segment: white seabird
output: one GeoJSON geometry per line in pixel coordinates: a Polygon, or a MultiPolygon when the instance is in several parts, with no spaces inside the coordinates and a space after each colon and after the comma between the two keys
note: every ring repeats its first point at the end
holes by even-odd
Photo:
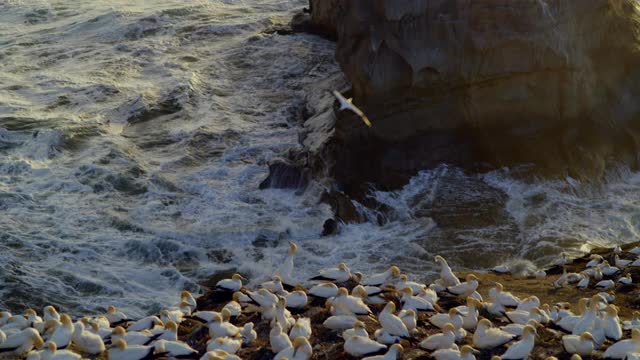
{"type": "Polygon", "coordinates": [[[287,308],[303,308],[307,305],[308,299],[307,295],[304,291],[296,290],[289,293],[285,295],[286,303],[287,308]]]}
{"type": "Polygon", "coordinates": [[[273,360],[281,360],[285,359],[290,360],[307,360],[311,358],[313,350],[307,338],[303,337],[298,337],[293,340],[292,346],[284,349],[275,356],[273,360]]]}
{"type": "Polygon", "coordinates": [[[243,286],[242,281],[244,278],[240,274],[234,273],[230,279],[222,279],[216,283],[216,288],[222,290],[227,291],[236,292],[241,290],[243,286]]]}
{"type": "Polygon", "coordinates": [[[285,295],[285,290],[283,285],[282,278],[278,275],[274,275],[272,280],[270,281],[263,282],[260,286],[265,289],[275,294],[281,295],[285,295]]]}
{"type": "Polygon", "coordinates": [[[610,346],[604,353],[602,358],[609,359],[625,359],[627,354],[632,353],[640,352],[640,329],[632,329],[632,339],[622,340],[617,342],[610,346]]]}
{"type": "Polygon", "coordinates": [[[57,345],[53,341],[49,341],[45,344],[45,348],[40,354],[39,359],[54,360],[81,360],[82,356],[71,351],[67,350],[57,350],[57,345]]]}
{"type": "Polygon", "coordinates": [[[625,276],[621,277],[617,280],[618,283],[622,285],[631,285],[633,282],[632,278],[630,273],[627,273],[625,276]]]}
{"type": "Polygon", "coordinates": [[[328,298],[335,297],[338,292],[338,286],[333,283],[327,282],[329,283],[321,283],[316,285],[309,289],[308,294],[315,297],[324,298],[328,298]]]}
{"type": "Polygon", "coordinates": [[[61,324],[54,332],[48,340],[56,343],[58,349],[63,349],[69,346],[71,342],[71,338],[74,332],[74,325],[71,319],[66,313],[61,316],[61,324]]]}
{"type": "Polygon", "coordinates": [[[248,345],[252,343],[257,337],[257,333],[254,329],[254,324],[253,322],[249,322],[244,325],[244,326],[240,331],[240,336],[241,334],[242,338],[243,345],[248,345]]]}
{"type": "Polygon", "coordinates": [[[475,292],[479,284],[478,279],[474,274],[468,274],[465,279],[466,281],[457,285],[447,287],[446,291],[452,294],[459,296],[468,296],[475,292]]]}
{"type": "Polygon", "coordinates": [[[289,250],[287,255],[285,259],[275,272],[274,275],[278,275],[284,283],[295,287],[296,283],[293,279],[294,261],[294,256],[297,250],[297,245],[293,242],[289,241],[289,250]]]}
{"type": "Polygon", "coordinates": [[[458,329],[462,327],[463,323],[463,320],[457,308],[451,308],[448,313],[442,314],[435,314],[429,318],[429,322],[433,325],[441,329],[443,328],[445,324],[449,323],[453,324],[454,328],[458,329]]]}
{"type": "Polygon", "coordinates": [[[108,306],[107,311],[104,315],[107,318],[111,325],[117,324],[125,321],[129,319],[128,318],[123,312],[117,310],[115,306],[112,305],[108,306]]]}
{"type": "Polygon", "coordinates": [[[416,312],[412,309],[407,309],[409,310],[402,310],[396,315],[400,318],[407,328],[410,334],[412,334],[415,330],[417,326],[417,316],[416,312]]]}
{"type": "Polygon", "coordinates": [[[632,314],[632,319],[630,320],[623,321],[623,326],[625,330],[640,329],[640,312],[635,310],[632,314]]]}
{"type": "Polygon", "coordinates": [[[72,337],[72,341],[76,349],[84,353],[93,355],[102,353],[105,349],[105,346],[101,336],[90,332],[85,330],[84,325],[81,321],[80,323],[76,324],[72,337]]]}
{"type": "Polygon", "coordinates": [[[215,351],[210,351],[205,353],[200,359],[201,360],[242,360],[241,358],[233,354],[230,354],[222,350],[213,350],[215,351]]]}
{"type": "MultiPolygon", "coordinates": [[[[400,274],[399,277],[399,281],[398,281],[392,285],[397,289],[403,289],[408,287],[412,289],[412,295],[416,295],[427,286],[424,284],[409,280],[407,275],[405,274],[400,274]]],[[[382,289],[378,289],[381,291],[382,293],[382,289]]]]}
{"type": "Polygon", "coordinates": [[[388,332],[383,329],[379,329],[374,332],[374,336],[376,340],[380,343],[388,345],[393,344],[399,343],[402,339],[401,337],[389,334],[388,332]]]}
{"type": "Polygon", "coordinates": [[[228,322],[224,321],[221,315],[214,314],[212,321],[208,323],[209,335],[213,338],[229,336],[230,337],[236,336],[241,331],[236,326],[228,322]]]}
{"type": "Polygon", "coordinates": [[[222,310],[223,312],[225,310],[229,312],[231,317],[234,318],[238,317],[241,314],[242,310],[241,304],[233,300],[225,304],[225,305],[222,310]]]}
{"type": "Polygon", "coordinates": [[[507,307],[516,307],[520,304],[521,300],[517,297],[513,295],[509,292],[505,292],[502,283],[496,282],[494,287],[489,290],[489,296],[492,302],[500,304],[507,307]]]}
{"type": "Polygon", "coordinates": [[[156,316],[148,316],[141,319],[131,324],[127,329],[129,331],[137,331],[150,330],[157,326],[164,326],[164,323],[156,316]]]}
{"type": "Polygon", "coordinates": [[[356,335],[357,336],[368,337],[369,335],[365,328],[365,324],[364,323],[360,321],[356,321],[352,329],[348,329],[342,332],[341,337],[346,340],[352,336],[356,335]]]}
{"type": "Polygon", "coordinates": [[[336,90],[332,91],[333,94],[339,102],[340,106],[338,111],[348,110],[352,111],[362,119],[366,126],[371,127],[372,125],[370,121],[364,113],[357,107],[352,103],[352,99],[347,99],[343,96],[336,90]]]}
{"type": "Polygon", "coordinates": [[[127,332],[122,326],[118,326],[112,330],[111,340],[113,344],[119,339],[125,340],[128,345],[147,345],[160,336],[154,335],[149,332],[143,332],[133,331],[127,332]]]}
{"type": "Polygon", "coordinates": [[[399,336],[404,338],[409,337],[409,333],[406,326],[398,316],[394,315],[395,309],[395,304],[392,302],[388,302],[387,304],[379,314],[378,317],[379,322],[383,329],[389,333],[389,334],[399,336]]]}
{"type": "Polygon", "coordinates": [[[489,349],[501,346],[517,338],[517,336],[497,328],[493,328],[491,323],[488,319],[483,319],[478,322],[477,328],[473,336],[473,346],[478,349],[489,349]]]}
{"type": "Polygon", "coordinates": [[[474,298],[472,297],[467,297],[467,305],[457,307],[459,313],[463,320],[463,324],[462,327],[466,330],[472,331],[477,327],[479,313],[478,309],[482,307],[482,303],[474,298]]]}
{"type": "Polygon", "coordinates": [[[338,283],[347,281],[353,277],[350,270],[345,263],[341,262],[334,268],[328,268],[320,270],[318,275],[309,280],[320,280],[325,281],[338,282],[338,283]]]}
{"type": "Polygon", "coordinates": [[[301,336],[308,339],[311,337],[312,331],[311,325],[310,318],[306,317],[301,317],[296,320],[295,325],[291,329],[289,335],[290,339],[294,339],[301,336]]]}
{"type": "Polygon", "coordinates": [[[0,346],[0,353],[5,352],[12,352],[17,355],[21,355],[29,351],[34,348],[38,348],[43,347],[44,343],[40,335],[35,329],[31,328],[27,328],[19,332],[7,337],[7,338],[0,346]]]}
{"type": "Polygon", "coordinates": [[[354,335],[345,340],[344,347],[345,352],[352,356],[359,357],[376,354],[387,349],[387,346],[376,341],[372,340],[367,337],[354,335]]]}
{"type": "Polygon", "coordinates": [[[410,287],[406,287],[401,290],[401,298],[400,300],[403,305],[401,309],[406,310],[411,309],[417,312],[422,311],[435,311],[434,306],[427,299],[417,296],[413,295],[413,291],[410,287]]]}
{"type": "Polygon", "coordinates": [[[211,339],[207,344],[207,351],[222,350],[226,352],[231,354],[235,354],[242,346],[242,340],[239,338],[221,337],[217,337],[219,338],[211,339]]]}
{"type": "Polygon", "coordinates": [[[614,258],[614,265],[617,267],[623,268],[628,266],[632,261],[630,260],[621,259],[617,253],[614,258]]]}
{"type": "Polygon", "coordinates": [[[279,323],[277,323],[271,328],[269,337],[271,348],[273,353],[276,354],[285,349],[292,346],[291,340],[287,334],[283,332],[283,330],[279,323]]]}
{"type": "Polygon", "coordinates": [[[429,350],[448,349],[454,344],[456,339],[454,326],[450,323],[446,323],[442,329],[443,332],[431,335],[420,342],[419,347],[429,350]]]}
{"type": "Polygon", "coordinates": [[[181,302],[186,302],[191,309],[191,311],[195,311],[197,307],[197,302],[194,297],[189,291],[185,290],[184,289],[181,293],[181,302]]]}
{"type": "Polygon", "coordinates": [[[617,341],[621,339],[623,334],[617,309],[614,305],[607,305],[604,316],[601,321],[604,328],[605,337],[613,341],[617,341]]]}
{"type": "Polygon", "coordinates": [[[534,347],[535,343],[536,329],[528,325],[523,329],[522,340],[512,344],[502,356],[502,360],[507,360],[511,359],[514,360],[527,359],[534,347]]]}
{"type": "Polygon", "coordinates": [[[364,358],[363,360],[397,360],[401,355],[404,349],[403,349],[402,345],[398,344],[393,344],[389,349],[386,354],[382,355],[378,355],[364,358]]]}
{"type": "Polygon", "coordinates": [[[460,350],[454,349],[441,349],[436,351],[431,354],[431,357],[437,360],[475,360],[475,356],[474,353],[480,353],[469,345],[465,345],[460,350]]]}
{"type": "Polygon", "coordinates": [[[119,339],[114,342],[114,346],[109,349],[108,352],[109,359],[128,360],[138,360],[149,359],[153,358],[153,354],[155,349],[153,346],[133,345],[128,345],[124,339],[119,339]]]}
{"type": "Polygon", "coordinates": [[[595,288],[597,289],[604,290],[608,290],[614,287],[615,287],[615,282],[612,280],[602,280],[597,283],[596,282],[595,288]]]}
{"type": "Polygon", "coordinates": [[[335,315],[328,318],[323,322],[323,326],[329,329],[334,330],[344,330],[348,329],[353,328],[354,324],[359,320],[355,316],[351,315],[335,315]]]}
{"type": "Polygon", "coordinates": [[[161,339],[165,340],[176,341],[178,340],[178,326],[176,322],[169,320],[165,325],[163,329],[156,329],[152,330],[152,335],[158,335],[157,340],[161,340],[161,339]]]}
{"type": "Polygon", "coordinates": [[[345,308],[352,313],[356,315],[367,315],[372,313],[368,305],[365,304],[361,298],[349,295],[347,288],[339,288],[338,293],[332,302],[333,306],[345,308]]]}
{"type": "Polygon", "coordinates": [[[440,279],[441,279],[443,283],[442,285],[446,287],[455,286],[460,284],[460,280],[456,277],[446,261],[443,257],[439,255],[435,257],[435,262],[441,265],[440,279]]]}
{"type": "Polygon", "coordinates": [[[566,335],[562,337],[563,345],[566,351],[572,354],[577,354],[581,355],[590,356],[595,349],[594,338],[591,333],[587,332],[580,335],[566,335]]]}
{"type": "Polygon", "coordinates": [[[377,286],[381,286],[386,284],[392,279],[400,276],[402,271],[396,266],[392,266],[385,271],[381,273],[375,274],[368,278],[363,279],[361,282],[362,285],[377,286]]]}

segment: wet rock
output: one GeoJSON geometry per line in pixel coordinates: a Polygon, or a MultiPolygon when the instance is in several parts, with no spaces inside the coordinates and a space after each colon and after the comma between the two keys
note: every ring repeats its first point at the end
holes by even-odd
{"type": "Polygon", "coordinates": [[[324,236],[328,236],[337,234],[339,231],[339,227],[338,223],[335,219],[331,218],[325,221],[323,225],[323,229],[321,235],[324,236]]]}
{"type": "Polygon", "coordinates": [[[363,216],[359,212],[357,208],[352,201],[349,196],[343,193],[335,191],[323,193],[320,200],[321,202],[329,204],[334,210],[336,217],[343,222],[348,223],[361,222],[365,220],[363,216]]]}
{"type": "Polygon", "coordinates": [[[304,190],[308,185],[311,175],[310,171],[304,167],[294,163],[284,160],[277,160],[269,165],[269,175],[259,186],[260,189],[274,188],[287,189],[297,189],[304,190]]]}

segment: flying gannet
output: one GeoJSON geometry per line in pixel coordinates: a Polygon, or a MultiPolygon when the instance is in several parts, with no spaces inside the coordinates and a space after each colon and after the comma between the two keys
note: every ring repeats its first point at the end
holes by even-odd
{"type": "Polygon", "coordinates": [[[371,127],[372,125],[370,121],[364,113],[357,107],[352,103],[352,99],[347,99],[343,96],[339,92],[334,90],[333,94],[339,102],[340,106],[338,111],[348,110],[352,111],[362,119],[366,126],[371,127]]]}

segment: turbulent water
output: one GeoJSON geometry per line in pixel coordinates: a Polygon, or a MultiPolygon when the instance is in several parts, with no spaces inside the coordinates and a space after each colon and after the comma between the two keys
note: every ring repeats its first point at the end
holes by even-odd
{"type": "Polygon", "coordinates": [[[333,60],[334,43],[308,34],[282,35],[265,30],[288,20],[307,3],[303,0],[160,0],[156,1],[92,0],[26,1],[0,0],[0,266],[0,307],[15,310],[52,303],[73,314],[99,311],[112,303],[136,317],[175,302],[180,289],[198,290],[198,283],[217,271],[236,269],[258,280],[278,266],[290,239],[301,245],[296,258],[297,275],[304,279],[319,268],[344,261],[357,270],[374,271],[393,263],[424,279],[433,274],[432,258],[437,252],[449,257],[457,268],[481,269],[521,259],[532,267],[549,265],[563,250],[575,254],[590,247],[636,240],[640,215],[640,174],[617,172],[605,184],[581,185],[570,179],[555,182],[521,181],[505,170],[475,176],[444,165],[417,175],[403,190],[394,193],[372,192],[373,196],[393,209],[382,227],[374,221],[344,226],[339,236],[319,237],[323,221],[332,216],[330,208],[317,202],[323,187],[316,181],[302,194],[293,190],[258,190],[258,185],[267,175],[267,162],[299,146],[299,121],[308,87],[340,70],[333,60]]]}

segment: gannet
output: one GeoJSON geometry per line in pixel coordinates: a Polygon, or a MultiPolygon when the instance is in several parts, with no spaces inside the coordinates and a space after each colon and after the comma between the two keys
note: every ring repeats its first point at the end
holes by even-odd
{"type": "Polygon", "coordinates": [[[343,330],[353,328],[354,324],[358,320],[355,316],[349,315],[335,315],[337,316],[332,316],[328,318],[323,322],[323,326],[329,329],[334,330],[343,330]]]}
{"type": "Polygon", "coordinates": [[[205,353],[200,359],[201,360],[242,360],[241,358],[233,354],[230,354],[224,351],[220,350],[213,350],[215,351],[210,351],[205,353]]]}
{"type": "Polygon", "coordinates": [[[506,309],[503,305],[497,303],[485,302],[486,303],[482,303],[482,307],[489,313],[492,315],[497,316],[504,316],[506,309]]]}
{"type": "Polygon", "coordinates": [[[214,314],[212,321],[208,323],[209,334],[212,338],[223,337],[227,336],[232,337],[236,336],[240,331],[236,326],[228,322],[224,321],[221,315],[214,314]]]}
{"type": "Polygon", "coordinates": [[[155,329],[150,332],[154,335],[158,335],[157,340],[161,340],[178,341],[178,326],[176,322],[169,320],[165,325],[163,329],[155,329]]]}
{"type": "Polygon", "coordinates": [[[441,349],[436,351],[431,354],[431,357],[437,360],[475,360],[475,356],[474,353],[480,353],[468,345],[464,345],[460,350],[454,349],[441,349]]]}
{"type": "Polygon", "coordinates": [[[583,289],[588,288],[590,280],[590,278],[588,274],[586,273],[582,273],[581,276],[581,278],[576,286],[578,288],[583,289]]]}
{"type": "Polygon", "coordinates": [[[372,340],[367,337],[353,335],[345,340],[344,347],[345,352],[352,356],[361,357],[376,354],[387,349],[387,346],[376,341],[372,340]]]}
{"type": "Polygon", "coordinates": [[[438,301],[438,297],[437,292],[433,289],[430,287],[422,289],[418,294],[417,296],[425,299],[431,303],[432,305],[436,305],[438,301]]]}
{"type": "Polygon", "coordinates": [[[163,324],[169,321],[173,321],[177,323],[181,323],[183,320],[185,314],[180,310],[178,309],[163,309],[160,313],[160,320],[161,320],[163,324]]]}
{"type": "MultiPolygon", "coordinates": [[[[395,282],[393,285],[396,289],[400,289],[401,290],[408,287],[412,289],[412,295],[416,295],[427,286],[424,284],[409,280],[407,275],[405,274],[400,274],[399,277],[399,281],[395,282]]],[[[380,289],[380,292],[382,292],[382,289],[380,289]]]]}
{"type": "Polygon", "coordinates": [[[290,328],[294,326],[296,321],[291,314],[286,308],[286,300],[283,298],[279,298],[276,308],[275,315],[271,322],[272,327],[274,323],[279,323],[281,326],[284,332],[289,332],[290,328]]]}
{"type": "Polygon", "coordinates": [[[409,337],[409,333],[406,326],[398,316],[394,315],[395,309],[395,304],[392,302],[388,302],[387,304],[379,314],[378,317],[379,322],[383,329],[389,333],[389,334],[399,336],[404,338],[409,337]]]}
{"type": "Polygon", "coordinates": [[[230,314],[231,318],[234,319],[238,317],[241,314],[242,310],[241,304],[233,300],[229,302],[223,307],[223,310],[227,310],[230,314]]]}
{"type": "Polygon", "coordinates": [[[128,331],[137,331],[150,330],[157,326],[164,326],[164,324],[158,317],[154,316],[148,316],[133,323],[128,327],[128,331]]]}
{"type": "Polygon", "coordinates": [[[307,304],[308,298],[305,292],[300,290],[296,290],[289,293],[285,296],[287,308],[304,308],[307,304]]]}
{"type": "Polygon", "coordinates": [[[625,276],[621,277],[617,280],[618,283],[622,285],[631,285],[633,282],[632,278],[630,273],[627,273],[625,276]]]}
{"type": "Polygon", "coordinates": [[[445,324],[449,323],[453,324],[454,328],[458,329],[462,327],[463,323],[463,319],[459,312],[456,308],[451,308],[448,313],[444,314],[436,314],[430,317],[429,320],[430,323],[435,326],[442,329],[445,324]]]}
{"type": "Polygon", "coordinates": [[[127,344],[134,345],[148,345],[159,337],[158,333],[155,335],[149,332],[143,332],[133,331],[127,332],[122,326],[118,326],[112,330],[111,340],[113,344],[119,339],[126,340],[127,344]]]}
{"type": "Polygon", "coordinates": [[[501,346],[515,339],[517,336],[509,333],[497,328],[493,328],[491,323],[488,319],[483,319],[478,322],[477,328],[473,336],[473,346],[478,349],[489,349],[501,346]]]}
{"type": "Polygon", "coordinates": [[[84,325],[81,321],[80,323],[76,324],[72,337],[72,341],[75,347],[80,351],[84,353],[92,355],[102,353],[105,349],[103,341],[100,335],[95,334],[85,330],[84,325]]]}
{"type": "Polygon", "coordinates": [[[622,271],[617,267],[613,266],[612,267],[606,259],[599,267],[602,272],[604,276],[613,276],[619,272],[622,271]]]}
{"type": "Polygon", "coordinates": [[[614,265],[617,267],[623,268],[628,266],[632,261],[630,260],[621,259],[617,253],[614,258],[614,265]]]}
{"type": "Polygon", "coordinates": [[[0,344],[4,343],[6,341],[7,337],[6,333],[0,329],[0,344]]]}
{"type": "Polygon", "coordinates": [[[522,340],[512,344],[502,356],[502,360],[514,359],[512,360],[521,359],[527,359],[534,347],[535,341],[536,332],[535,328],[527,325],[523,330],[522,340]]]}
{"type": "Polygon", "coordinates": [[[335,284],[331,283],[321,283],[316,285],[309,289],[308,294],[317,297],[322,298],[326,298],[335,297],[338,292],[338,288],[335,284]]]}
{"type": "Polygon", "coordinates": [[[319,275],[312,278],[309,280],[319,280],[335,282],[343,282],[347,281],[353,277],[350,270],[344,262],[340,262],[337,267],[333,268],[322,269],[319,271],[319,275]]]}
{"type": "Polygon", "coordinates": [[[31,328],[27,328],[12,335],[8,336],[6,340],[0,345],[0,352],[12,352],[17,355],[20,355],[26,353],[35,347],[36,348],[43,347],[44,343],[40,335],[35,329],[31,328]]]}
{"type": "Polygon", "coordinates": [[[623,321],[623,326],[625,330],[640,329],[640,312],[638,311],[634,311],[632,315],[632,319],[631,320],[623,321]]]}
{"type": "Polygon", "coordinates": [[[640,257],[639,257],[627,266],[631,267],[639,267],[640,265],[640,257]]]}
{"type": "Polygon", "coordinates": [[[422,311],[435,311],[434,307],[429,301],[424,298],[413,295],[413,291],[409,286],[401,290],[401,303],[403,304],[402,309],[406,310],[411,309],[417,312],[422,311]]]}
{"type": "Polygon", "coordinates": [[[61,316],[61,324],[54,332],[48,340],[56,343],[58,349],[63,349],[69,346],[71,341],[71,338],[74,332],[74,325],[71,319],[66,313],[61,316]]]}
{"type": "Polygon", "coordinates": [[[191,311],[195,311],[197,308],[197,302],[196,300],[190,292],[184,289],[181,293],[181,302],[184,302],[188,304],[188,305],[191,309],[191,311]]]}
{"type": "Polygon", "coordinates": [[[117,310],[115,306],[111,305],[107,307],[107,311],[104,315],[109,321],[112,326],[123,322],[128,320],[128,317],[122,312],[117,310]]]}
{"type": "Polygon", "coordinates": [[[459,313],[463,320],[463,324],[462,327],[466,330],[471,331],[476,328],[478,322],[478,318],[479,314],[478,309],[482,307],[482,303],[471,297],[467,297],[467,306],[462,306],[456,307],[459,313]]]}
{"type": "Polygon", "coordinates": [[[526,324],[510,324],[500,327],[501,330],[505,332],[509,333],[518,337],[522,336],[522,334],[524,327],[528,325],[532,327],[536,328],[540,325],[539,324],[536,320],[532,319],[528,320],[526,324]]]}
{"type": "Polygon", "coordinates": [[[137,360],[152,359],[155,348],[153,346],[133,345],[128,345],[124,339],[119,339],[114,342],[115,346],[111,347],[108,351],[109,359],[128,360],[137,360]]]}
{"type": "Polygon", "coordinates": [[[371,127],[372,125],[366,115],[358,108],[352,104],[352,99],[347,99],[342,96],[339,92],[334,90],[332,92],[333,94],[339,102],[340,106],[339,111],[347,110],[351,111],[360,117],[367,127],[371,127]]]}
{"type": "Polygon", "coordinates": [[[362,280],[361,283],[363,285],[377,286],[381,286],[387,284],[391,280],[401,275],[400,269],[396,266],[392,266],[385,271],[381,273],[375,274],[368,278],[362,280]]]}
{"type": "Polygon", "coordinates": [[[221,312],[209,311],[197,311],[191,315],[187,317],[187,318],[207,323],[212,321],[215,315],[221,316],[221,312]]]}
{"type": "Polygon", "coordinates": [[[274,275],[272,280],[270,281],[263,282],[260,286],[265,289],[275,294],[282,295],[286,293],[283,285],[281,277],[278,275],[274,275]]]}
{"type": "Polygon", "coordinates": [[[568,275],[566,269],[567,268],[563,268],[563,273],[558,279],[553,282],[553,286],[556,288],[560,288],[567,284],[568,282],[568,275]]]}
{"type": "Polygon", "coordinates": [[[457,285],[447,287],[446,291],[452,294],[460,296],[468,296],[476,290],[479,284],[478,279],[474,274],[468,274],[466,277],[466,281],[457,285]]]}
{"type": "Polygon", "coordinates": [[[284,349],[288,347],[292,347],[292,344],[288,335],[284,333],[282,328],[280,324],[276,323],[270,331],[270,336],[269,336],[271,348],[273,353],[278,353],[284,349]]]}
{"type": "Polygon", "coordinates": [[[588,268],[582,272],[586,274],[587,274],[596,281],[598,281],[602,280],[603,274],[601,269],[599,268],[601,267],[594,267],[592,268],[588,268]]]}
{"type": "Polygon", "coordinates": [[[240,334],[242,337],[243,341],[243,345],[248,345],[252,343],[257,337],[257,333],[254,329],[254,324],[253,322],[249,322],[244,325],[244,327],[240,330],[240,334]]]}
{"type": "Polygon", "coordinates": [[[632,253],[636,255],[640,255],[640,247],[638,246],[637,246],[633,248],[628,251],[628,252],[632,253]]]}
{"type": "Polygon", "coordinates": [[[277,304],[278,300],[278,296],[265,289],[261,289],[256,292],[247,291],[247,295],[255,302],[262,307],[269,307],[277,304]]]}
{"type": "Polygon", "coordinates": [[[505,274],[510,272],[510,270],[508,266],[504,265],[498,265],[491,269],[491,271],[500,274],[505,274]]]}
{"type": "Polygon", "coordinates": [[[239,274],[236,273],[232,275],[231,279],[222,279],[216,283],[216,288],[220,290],[236,292],[241,290],[243,286],[242,281],[244,278],[239,274]]]}
{"type": "Polygon", "coordinates": [[[505,292],[502,283],[496,282],[494,287],[489,290],[489,296],[492,302],[500,304],[507,307],[516,307],[520,304],[521,300],[509,292],[505,292]]]}
{"type": "Polygon", "coordinates": [[[398,343],[403,339],[401,337],[389,334],[388,332],[383,329],[379,329],[374,332],[374,336],[376,340],[380,343],[388,345],[398,343]]]}
{"type": "Polygon", "coordinates": [[[369,335],[365,328],[365,324],[364,323],[360,321],[356,321],[353,327],[342,332],[341,337],[346,340],[352,336],[356,335],[357,336],[368,337],[369,335]]]}
{"type": "Polygon", "coordinates": [[[307,338],[303,337],[298,337],[294,339],[291,347],[284,349],[275,356],[274,360],[280,360],[284,359],[291,360],[307,360],[311,358],[312,354],[312,348],[307,338]]]}
{"type": "Polygon", "coordinates": [[[587,355],[591,355],[595,348],[594,339],[591,333],[586,332],[580,335],[566,335],[562,337],[563,346],[567,352],[572,354],[587,355]]]}
{"type": "Polygon", "coordinates": [[[310,320],[310,318],[306,317],[301,317],[296,320],[295,324],[292,328],[289,334],[291,340],[301,336],[308,339],[311,337],[312,331],[310,320]]]}
{"type": "Polygon", "coordinates": [[[545,323],[548,321],[548,317],[539,307],[535,307],[528,311],[515,310],[513,311],[508,311],[504,314],[511,322],[519,324],[525,324],[528,320],[533,319],[540,323],[545,323]]]}
{"type": "Polygon", "coordinates": [[[401,355],[404,349],[403,349],[402,345],[398,344],[393,344],[389,349],[386,354],[382,355],[378,355],[364,358],[363,360],[397,360],[401,355]]]}
{"type": "Polygon", "coordinates": [[[625,359],[627,354],[632,353],[640,352],[640,329],[632,329],[632,339],[622,340],[617,342],[610,346],[604,353],[603,358],[608,359],[625,359]]]}
{"type": "Polygon", "coordinates": [[[619,317],[618,316],[618,311],[614,305],[608,305],[605,309],[605,313],[602,320],[604,331],[606,338],[615,341],[619,341],[622,337],[622,330],[619,317]]]}
{"type": "Polygon", "coordinates": [[[255,303],[253,299],[252,299],[247,295],[241,292],[234,292],[232,296],[232,300],[236,302],[240,303],[244,305],[251,303],[255,303]]]}
{"type": "Polygon", "coordinates": [[[442,285],[446,287],[455,286],[460,284],[459,279],[455,276],[453,272],[444,258],[439,255],[435,257],[435,262],[441,265],[440,279],[443,281],[442,285]]]}
{"type": "MultiPolygon", "coordinates": [[[[294,266],[294,256],[297,250],[297,245],[293,242],[289,241],[289,250],[287,256],[283,262],[275,272],[274,275],[277,275],[281,277],[281,279],[291,279],[293,274],[294,266]]],[[[296,285],[294,284],[288,284],[291,285],[296,285]]]]}
{"type": "Polygon", "coordinates": [[[589,331],[590,333],[594,326],[599,314],[599,306],[601,297],[594,295],[591,300],[590,306],[589,307],[577,322],[572,332],[573,335],[580,335],[583,333],[589,331]]]}
{"type": "Polygon", "coordinates": [[[368,286],[356,285],[352,290],[351,295],[361,298],[365,304],[370,304],[377,305],[386,304],[387,300],[383,297],[378,295],[384,292],[383,290],[377,287],[372,286],[368,286]]]}
{"type": "Polygon", "coordinates": [[[450,323],[446,323],[442,329],[443,332],[432,335],[421,341],[419,345],[420,347],[428,350],[449,349],[454,344],[456,339],[454,326],[450,323]]]}
{"type": "Polygon", "coordinates": [[[595,267],[600,264],[600,263],[603,259],[603,257],[599,255],[595,254],[591,254],[590,259],[591,259],[586,265],[587,268],[591,267],[595,267]]]}
{"type": "Polygon", "coordinates": [[[80,355],[68,350],[57,350],[57,345],[53,341],[49,341],[45,344],[45,348],[40,355],[40,359],[47,360],[78,360],[82,358],[80,355]]]}
{"type": "Polygon", "coordinates": [[[582,317],[582,315],[586,309],[587,303],[590,300],[586,298],[581,298],[578,303],[577,307],[576,314],[569,312],[558,321],[555,324],[563,330],[569,332],[573,332],[573,330],[582,317]]]}
{"type": "Polygon", "coordinates": [[[615,287],[615,282],[611,280],[603,280],[596,283],[595,288],[597,289],[604,290],[608,290],[614,287],[615,287]]]}
{"type": "Polygon", "coordinates": [[[333,306],[346,308],[349,311],[356,315],[366,315],[371,314],[370,308],[363,302],[361,298],[349,295],[347,288],[339,288],[338,293],[332,302],[333,306]]]}
{"type": "Polygon", "coordinates": [[[217,337],[219,338],[211,339],[207,344],[207,351],[222,350],[230,354],[234,354],[241,348],[242,344],[242,340],[238,338],[222,337],[217,337]]]}
{"type": "Polygon", "coordinates": [[[4,311],[0,311],[0,327],[4,326],[7,323],[8,319],[12,317],[12,314],[8,312],[4,311]]]}
{"type": "Polygon", "coordinates": [[[407,309],[409,310],[402,310],[398,313],[398,317],[400,318],[407,328],[407,329],[411,335],[416,328],[417,326],[417,316],[416,312],[412,309],[407,309]]]}
{"type": "Polygon", "coordinates": [[[43,321],[46,321],[51,319],[60,320],[60,316],[59,314],[53,306],[45,306],[43,310],[43,321]]]}

